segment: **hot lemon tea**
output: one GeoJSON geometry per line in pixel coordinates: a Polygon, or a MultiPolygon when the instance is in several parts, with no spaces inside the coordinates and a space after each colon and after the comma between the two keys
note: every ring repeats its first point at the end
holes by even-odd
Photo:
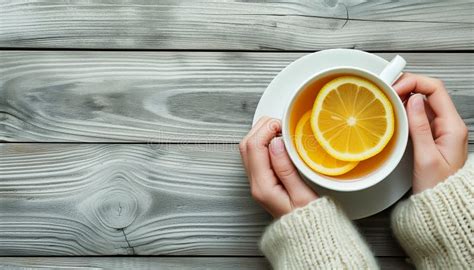
{"type": "Polygon", "coordinates": [[[293,144],[301,158],[310,168],[319,173],[330,176],[336,180],[354,179],[366,176],[383,164],[391,154],[396,140],[396,123],[390,102],[376,84],[364,78],[348,74],[341,73],[327,76],[314,80],[305,86],[295,98],[289,112],[289,129],[293,144]]]}

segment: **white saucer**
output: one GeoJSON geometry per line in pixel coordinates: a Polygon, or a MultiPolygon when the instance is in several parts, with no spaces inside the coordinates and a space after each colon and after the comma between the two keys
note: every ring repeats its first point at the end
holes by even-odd
{"type": "MultiPolygon", "coordinates": [[[[257,106],[253,121],[253,125],[261,117],[265,115],[280,119],[282,118],[284,109],[292,92],[297,90],[295,87],[302,84],[309,77],[318,71],[339,66],[351,66],[365,69],[378,75],[389,62],[378,56],[357,50],[343,49],[331,49],[309,54],[298,59],[282,70],[271,82],[263,94],[257,106]]],[[[307,180],[320,195],[329,195],[339,202],[351,219],[358,219],[373,215],[385,209],[390,206],[398,200],[409,190],[411,186],[413,159],[411,143],[410,142],[402,160],[395,170],[384,180],[368,189],[360,191],[350,192],[340,192],[325,189],[307,180]]]]}

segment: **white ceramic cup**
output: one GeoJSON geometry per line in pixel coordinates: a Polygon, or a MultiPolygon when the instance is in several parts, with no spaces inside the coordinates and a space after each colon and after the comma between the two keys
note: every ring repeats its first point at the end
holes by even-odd
{"type": "Polygon", "coordinates": [[[407,62],[401,57],[397,55],[386,67],[380,74],[375,74],[365,70],[353,67],[346,67],[342,66],[321,71],[308,78],[291,97],[285,108],[282,120],[282,134],[286,149],[292,161],[300,173],[307,179],[322,187],[333,190],[340,191],[356,191],[366,189],[378,183],[383,180],[396,168],[404,154],[408,140],[408,121],[402,101],[391,85],[400,75],[407,62]],[[315,81],[336,74],[342,74],[346,75],[350,74],[365,78],[374,83],[383,91],[390,101],[393,107],[395,115],[396,125],[395,133],[391,140],[395,140],[391,153],[381,165],[366,175],[360,177],[341,180],[336,177],[324,175],[316,172],[306,165],[297,152],[291,137],[289,126],[290,113],[297,97],[305,89],[307,85],[315,81]]]}

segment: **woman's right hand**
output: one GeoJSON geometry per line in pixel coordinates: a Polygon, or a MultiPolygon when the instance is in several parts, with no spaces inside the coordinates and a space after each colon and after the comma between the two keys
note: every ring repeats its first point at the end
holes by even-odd
{"type": "Polygon", "coordinates": [[[440,80],[424,76],[406,73],[395,83],[394,88],[401,97],[409,97],[407,105],[407,112],[408,116],[410,133],[414,148],[414,160],[413,193],[418,193],[435,186],[457,171],[462,168],[467,158],[468,146],[468,131],[466,126],[456,109],[443,84],[440,80]]]}
{"type": "Polygon", "coordinates": [[[267,117],[262,117],[254,126],[241,142],[239,147],[243,163],[247,173],[250,184],[251,192],[254,199],[262,205],[274,218],[278,218],[292,211],[297,208],[303,207],[312,201],[318,198],[317,194],[303,181],[290,159],[281,137],[276,137],[281,131],[281,121],[267,117]]]}

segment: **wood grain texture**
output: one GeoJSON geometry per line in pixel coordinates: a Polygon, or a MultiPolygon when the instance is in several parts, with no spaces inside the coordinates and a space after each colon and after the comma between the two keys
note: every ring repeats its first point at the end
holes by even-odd
{"type": "MultiPolygon", "coordinates": [[[[229,255],[252,256],[258,255],[257,242],[270,218],[250,197],[247,182],[236,144],[202,145],[84,144],[26,144],[7,143],[0,146],[0,256],[135,255],[229,255]]],[[[377,256],[404,256],[391,234],[387,210],[369,218],[356,222],[377,256]]]]}
{"type": "MultiPolygon", "coordinates": [[[[234,143],[239,141],[249,129],[255,108],[260,96],[273,77],[287,65],[305,54],[297,53],[182,52],[98,52],[62,51],[0,51],[0,141],[51,142],[83,141],[88,142],[224,142],[234,143]]],[[[407,70],[443,79],[461,115],[469,126],[471,142],[474,138],[474,55],[467,53],[400,53],[408,62],[407,70]]],[[[391,59],[395,54],[379,54],[386,59],[391,59]]]]}
{"type": "Polygon", "coordinates": [[[315,50],[339,47],[373,50],[449,50],[474,48],[473,23],[474,3],[469,0],[446,1],[412,0],[390,1],[328,0],[302,1],[297,0],[285,1],[194,1],[190,0],[168,1],[130,0],[111,1],[107,0],[78,0],[74,1],[46,0],[34,0],[22,1],[0,0],[0,47],[95,48],[174,49],[235,50],[315,50]]]}
{"type": "MultiPolygon", "coordinates": [[[[43,269],[87,269],[85,270],[94,269],[130,270],[128,269],[141,270],[151,269],[158,270],[173,270],[177,269],[184,270],[208,270],[215,269],[222,270],[249,269],[261,270],[272,269],[264,258],[260,257],[245,258],[241,257],[226,258],[226,257],[205,258],[189,257],[162,258],[152,257],[0,257],[0,269],[4,270],[43,269]]],[[[403,257],[381,257],[376,259],[383,270],[404,270],[413,269],[405,260],[403,257]]]]}

